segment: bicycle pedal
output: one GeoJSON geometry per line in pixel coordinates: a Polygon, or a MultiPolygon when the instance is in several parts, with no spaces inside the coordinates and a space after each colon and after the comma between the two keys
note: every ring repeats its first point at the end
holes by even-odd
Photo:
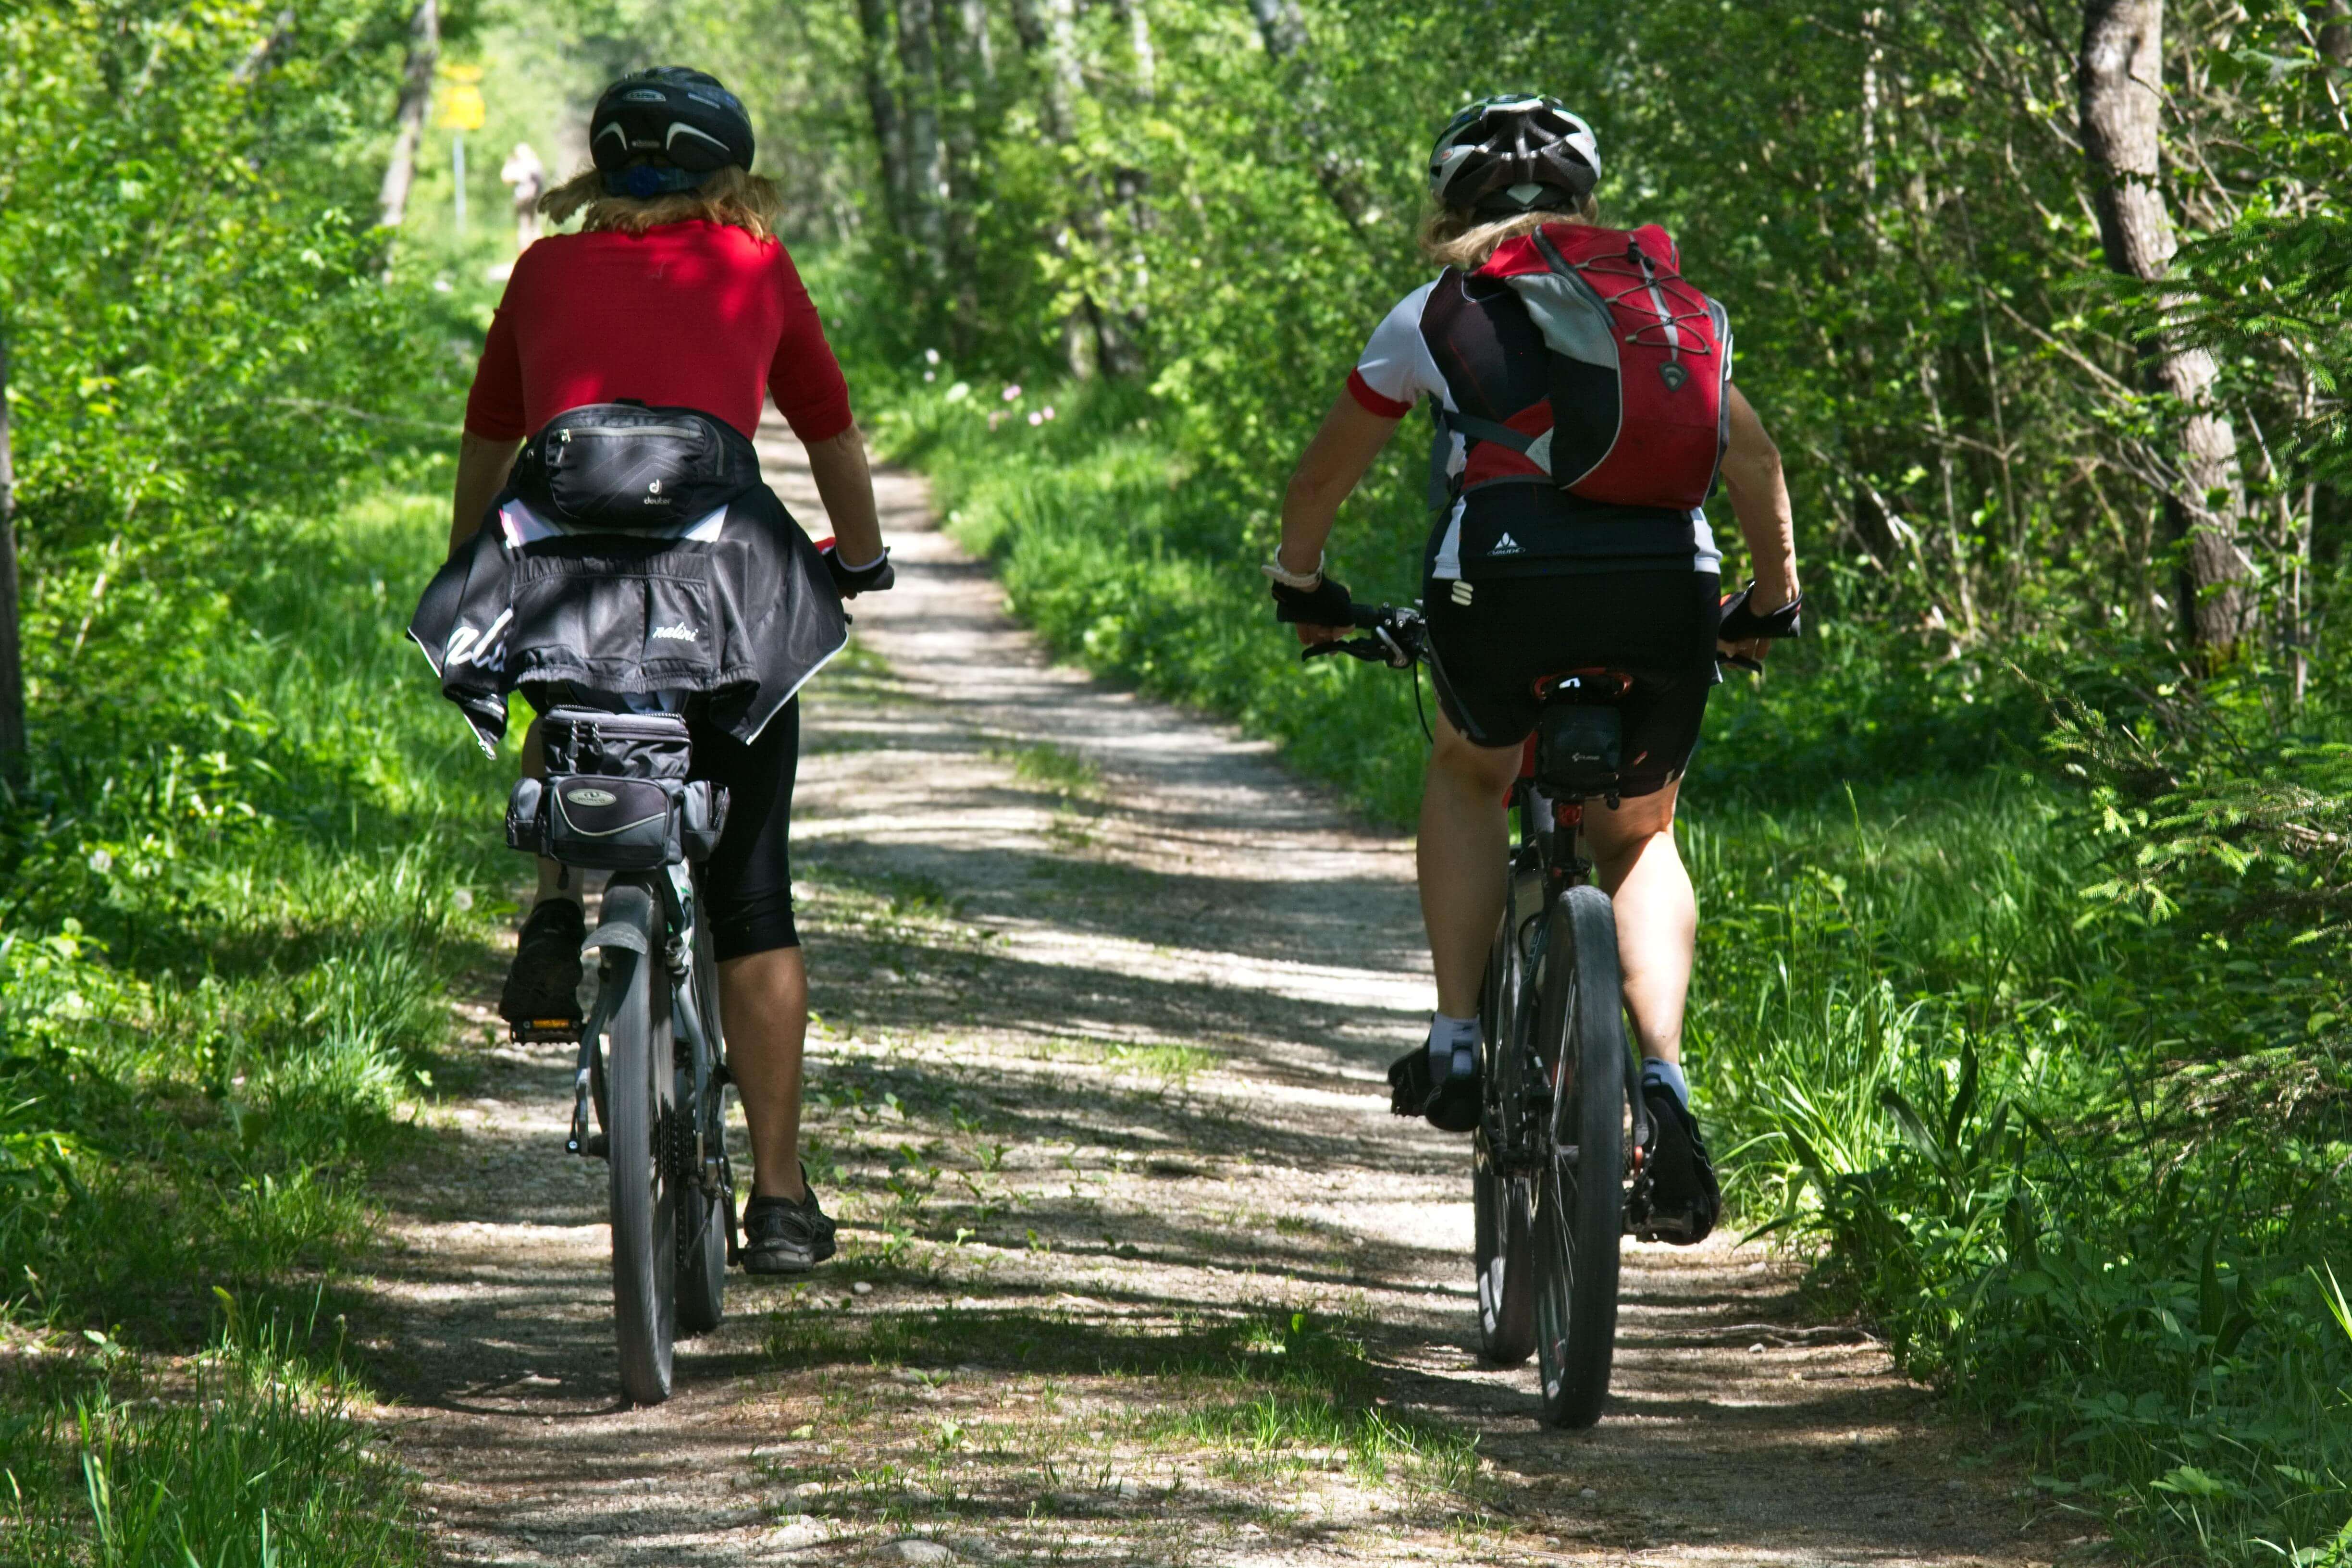
{"type": "Polygon", "coordinates": [[[541,1019],[509,1022],[510,1040],[519,1043],[577,1043],[581,1037],[582,1020],[577,1019],[541,1019]]]}
{"type": "Polygon", "coordinates": [[[567,1140],[566,1152],[592,1158],[604,1158],[608,1156],[609,1147],[607,1136],[602,1132],[593,1132],[578,1142],[567,1140]]]}

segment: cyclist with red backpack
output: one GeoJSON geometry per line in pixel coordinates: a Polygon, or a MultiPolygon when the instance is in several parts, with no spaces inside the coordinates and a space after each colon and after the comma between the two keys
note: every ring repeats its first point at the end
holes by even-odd
{"type": "MultiPolygon", "coordinates": [[[[1680,1068],[1680,1035],[1695,946],[1696,900],[1671,832],[1677,790],[1717,674],[1720,560],[1703,507],[1720,478],[1754,567],[1744,604],[1773,633],[1793,636],[1798,594],[1790,507],[1777,450],[1731,378],[1731,332],[1724,308],[1684,280],[1675,242],[1655,225],[1627,231],[1601,226],[1593,196],[1601,164],[1591,128],[1553,99],[1519,94],[1471,103],[1450,120],[1433,149],[1423,251],[1444,269],[1383,319],[1287,485],[1278,551],[1265,566],[1280,619],[1310,645],[1349,634],[1350,595],[1324,572],[1324,545],[1343,503],[1415,402],[1428,401],[1435,425],[1423,592],[1439,717],[1421,812],[1416,864],[1439,998],[1427,1041],[1391,1066],[1392,1110],[1458,1132],[1476,1125],[1479,988],[1504,901],[1505,801],[1540,706],[1540,678],[1591,666],[1630,672],[1617,797],[1587,804],[1583,820],[1598,878],[1614,907],[1626,1000],[1644,1060],[1642,1087],[1657,1143],[1648,1153],[1655,1211],[1682,1216],[1681,1239],[1699,1240],[1715,1223],[1721,1197],[1680,1068]]],[[[1724,651],[1752,662],[1769,644],[1756,637],[1724,651]]]]}

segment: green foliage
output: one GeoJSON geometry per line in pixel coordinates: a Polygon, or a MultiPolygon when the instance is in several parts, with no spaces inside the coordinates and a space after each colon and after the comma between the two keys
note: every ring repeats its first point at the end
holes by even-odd
{"type": "Polygon", "coordinates": [[[5,820],[6,936],[0,938],[0,1096],[12,1104],[8,1169],[24,1194],[0,1226],[0,1265],[29,1309],[70,1322],[138,1322],[142,1333],[169,1341],[204,1320],[215,1281],[267,1282],[298,1261],[326,1262],[362,1231],[355,1176],[391,1137],[446,1035],[446,977],[479,960],[483,925],[505,881],[504,850],[487,833],[500,780],[415,674],[391,585],[414,585],[438,542],[438,506],[388,498],[329,519],[247,527],[245,580],[223,591],[222,622],[257,629],[205,648],[182,645],[173,667],[190,672],[131,703],[111,700],[134,673],[93,655],[89,700],[48,717],[31,784],[5,820]]]}
{"type": "Polygon", "coordinates": [[[261,1314],[298,1274],[329,1275],[368,1230],[362,1177],[399,1141],[448,1038],[451,982],[478,962],[506,868],[488,836],[493,772],[420,683],[399,628],[446,527],[443,503],[400,487],[446,481],[410,438],[444,439],[454,376],[446,301],[404,283],[372,216],[407,5],[367,0],[289,7],[251,0],[68,0],[0,8],[0,128],[13,152],[0,180],[0,333],[6,338],[30,747],[0,797],[0,1315],[19,1340],[92,1343],[95,1357],[24,1356],[0,1388],[10,1559],[39,1563],[412,1563],[425,1556],[401,1488],[343,1412],[338,1377],[305,1370],[282,1337],[237,1330],[159,1383],[152,1353],[196,1349],[228,1288],[261,1314]]]}

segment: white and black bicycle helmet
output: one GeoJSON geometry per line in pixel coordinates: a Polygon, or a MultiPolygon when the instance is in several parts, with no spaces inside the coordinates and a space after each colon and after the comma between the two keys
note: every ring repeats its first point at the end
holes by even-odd
{"type": "Polygon", "coordinates": [[[590,126],[591,154],[609,193],[644,198],[698,188],[718,169],[731,166],[750,170],[755,151],[753,130],[743,106],[714,76],[680,67],[659,67],[625,76],[607,88],[595,105],[590,126]]]}
{"type": "Polygon", "coordinates": [[[1455,114],[1439,136],[1431,154],[1429,173],[1431,194],[1444,207],[1494,219],[1534,210],[1576,211],[1589,199],[1601,176],[1597,141],[1590,125],[1557,100],[1535,94],[1494,96],[1468,105],[1455,114]]]}

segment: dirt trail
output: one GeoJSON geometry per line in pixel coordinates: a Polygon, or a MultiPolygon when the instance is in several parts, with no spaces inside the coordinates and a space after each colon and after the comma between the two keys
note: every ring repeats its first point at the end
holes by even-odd
{"type": "MultiPolygon", "coordinates": [[[[602,1167],[562,1154],[569,1061],[561,1050],[485,1048],[478,1098],[443,1110],[437,1151],[388,1185],[394,1239],[370,1284],[376,1373],[399,1403],[382,1413],[415,1467],[453,1561],[507,1563],[1101,1562],[1299,1564],[1345,1561],[2016,1563],[2049,1557],[1996,1474],[1966,1466],[1878,1348],[1851,1330],[1800,1325],[1791,1270],[1754,1247],[1628,1248],[1614,1410],[1590,1434],[1537,1429],[1531,1371],[1486,1368],[1474,1354],[1465,1145],[1386,1115],[1383,1064],[1418,1033],[1427,988],[1406,842],[1364,831],[1230,731],[1054,666],[1004,617],[993,582],[933,528],[919,479],[888,473],[878,481],[901,586],[857,608],[857,645],[808,692],[794,852],[815,995],[812,1172],[843,1222],[844,1257],[803,1284],[733,1281],[724,1328],[679,1350],[677,1397],[657,1410],[622,1406],[612,1364],[602,1167]]],[[[817,516],[798,446],[772,431],[761,442],[772,479],[803,517],[817,516]]]]}

